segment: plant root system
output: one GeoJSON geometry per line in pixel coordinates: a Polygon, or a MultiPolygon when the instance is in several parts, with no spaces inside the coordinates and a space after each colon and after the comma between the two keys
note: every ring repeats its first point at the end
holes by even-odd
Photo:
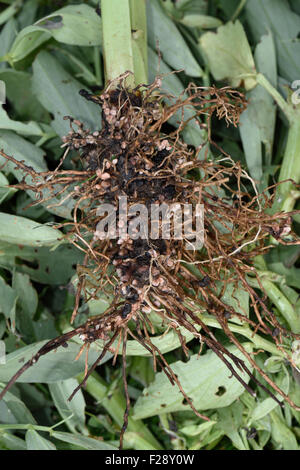
{"type": "MultiPolygon", "coordinates": [[[[61,204],[73,200],[73,220],[56,225],[65,231],[67,239],[85,253],[84,263],[78,267],[78,283],[72,323],[76,317],[81,300],[87,301],[96,297],[102,292],[113,293],[113,302],[104,314],[90,317],[86,323],[46,344],[12,379],[2,393],[1,397],[20,375],[43,355],[64,344],[75,335],[79,335],[85,347],[97,340],[102,340],[104,349],[72,396],[86,381],[108,350],[121,354],[123,362],[123,377],[127,404],[120,441],[121,447],[128,419],[130,405],[126,379],[126,346],[128,339],[137,340],[153,357],[154,367],[163,370],[172,384],[176,384],[186,400],[198,416],[208,419],[198,413],[163,355],[151,340],[156,331],[151,319],[152,312],[161,317],[163,323],[177,334],[184,352],[188,357],[188,349],[182,329],[190,331],[199,342],[200,351],[204,344],[218,356],[249,393],[255,394],[243,377],[248,376],[264,389],[281,405],[274,393],[278,394],[292,406],[297,407],[259,366],[230,328],[231,322],[237,319],[254,334],[258,332],[269,337],[291,363],[291,358],[285,345],[290,338],[299,339],[299,335],[287,330],[279,321],[265,301],[249,283],[249,278],[257,279],[263,293],[261,282],[254,266],[255,258],[269,250],[270,235],[283,245],[300,243],[291,232],[292,214],[282,213],[273,214],[270,210],[275,196],[276,186],[258,195],[255,183],[242,167],[220,149],[210,139],[211,117],[215,114],[229,124],[237,125],[240,113],[247,107],[243,95],[229,88],[200,88],[191,84],[181,97],[168,96],[168,105],[164,103],[166,96],[161,90],[161,82],[159,78],[151,85],[129,90],[124,87],[125,74],[117,84],[112,82],[100,96],[81,91],[82,96],[100,106],[102,114],[102,128],[95,132],[85,129],[82,123],[70,116],[64,117],[70,121],[70,133],[63,138],[64,157],[56,171],[38,173],[13,157],[0,153],[24,171],[24,178],[16,187],[36,192],[36,204],[56,196],[61,204]],[[177,238],[173,224],[170,239],[151,237],[151,232],[143,239],[128,234],[119,214],[116,219],[119,235],[103,239],[98,229],[103,217],[97,209],[103,204],[112,204],[116,206],[122,197],[127,197],[128,212],[136,204],[141,204],[149,210],[157,204],[177,204],[181,208],[187,203],[194,207],[202,203],[204,212],[203,243],[202,249],[190,249],[191,239],[177,238]],[[193,149],[183,142],[180,136],[188,121],[183,114],[186,109],[191,109],[199,125],[207,128],[209,138],[202,148],[193,149]],[[245,360],[236,357],[218,340],[202,318],[204,312],[217,321],[228,338],[242,353],[245,360]],[[235,309],[223,299],[229,285],[232,290],[232,299],[239,288],[250,294],[251,316],[241,309],[235,309]],[[74,170],[63,169],[63,162],[70,151],[79,152],[82,168],[74,170]],[[199,152],[208,145],[216,147],[220,155],[218,159],[198,158],[199,152]],[[179,119],[178,129],[169,131],[166,123],[175,114],[179,119]],[[267,389],[249,369],[245,361],[270,385],[267,389]]],[[[134,224],[137,214],[128,217],[128,224],[134,224]]],[[[193,211],[189,220],[192,225],[196,223],[193,211]]],[[[157,219],[160,230],[163,222],[157,219]]]]}

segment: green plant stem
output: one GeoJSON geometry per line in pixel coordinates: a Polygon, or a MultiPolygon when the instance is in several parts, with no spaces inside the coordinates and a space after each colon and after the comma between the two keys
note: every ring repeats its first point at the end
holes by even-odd
{"type": "MultiPolygon", "coordinates": [[[[285,152],[279,177],[279,181],[283,181],[287,179],[293,179],[296,183],[300,183],[300,112],[294,114],[295,119],[290,123],[290,127],[288,133],[288,138],[285,152]]],[[[290,210],[293,206],[296,200],[293,196],[295,192],[295,185],[291,182],[287,182],[280,185],[278,189],[279,201],[282,210],[290,210]]]]}
{"type": "Polygon", "coordinates": [[[52,428],[47,426],[41,426],[33,424],[0,424],[0,431],[5,430],[12,430],[16,429],[21,430],[31,430],[42,431],[52,433],[52,428]]]}
{"type": "MultiPolygon", "coordinates": [[[[300,197],[300,192],[298,191],[291,190],[289,194],[283,199],[281,210],[283,210],[285,212],[289,212],[293,211],[296,202],[300,197]]],[[[277,243],[273,243],[276,244],[278,244],[278,240],[277,243]]]]}
{"type": "MultiPolygon", "coordinates": [[[[123,422],[124,412],[126,405],[124,396],[117,390],[115,390],[110,393],[109,387],[105,382],[95,371],[88,379],[86,385],[85,390],[97,400],[103,406],[118,425],[122,428],[123,422]]],[[[163,449],[149,430],[141,420],[135,420],[131,417],[129,417],[127,430],[124,436],[125,443],[129,444],[137,450],[158,450],[163,449]]],[[[84,378],[84,374],[80,374],[77,379],[81,382],[84,378]]]]}
{"type": "Polygon", "coordinates": [[[130,10],[129,0],[102,0],[101,3],[103,36],[103,49],[106,81],[114,80],[121,75],[128,71],[132,73],[126,79],[127,86],[133,88],[135,84],[131,33],[130,10]]]}
{"type": "MultiPolygon", "coordinates": [[[[285,296],[275,284],[265,277],[264,273],[258,273],[260,276],[260,280],[261,284],[269,298],[278,309],[294,333],[300,333],[300,320],[299,316],[289,301],[285,296]]],[[[257,279],[256,279],[248,277],[247,281],[251,287],[257,288],[261,289],[257,279]]]]}
{"type": "Polygon", "coordinates": [[[247,0],[241,0],[237,8],[232,16],[231,21],[234,22],[238,17],[242,11],[245,6],[247,2],[247,0]]]}
{"type": "Polygon", "coordinates": [[[135,81],[136,85],[146,83],[148,82],[148,70],[147,35],[146,1],[147,0],[130,0],[131,29],[132,33],[132,41],[133,55],[134,67],[135,81]]]}
{"type": "MultiPolygon", "coordinates": [[[[256,77],[257,83],[264,87],[273,98],[285,115],[288,120],[289,124],[288,138],[285,152],[279,177],[279,181],[284,181],[291,178],[296,184],[300,183],[300,111],[299,106],[294,106],[286,102],[280,94],[267,79],[263,74],[258,73],[256,77]]],[[[274,206],[274,210],[290,211],[293,209],[298,196],[296,197],[295,187],[292,182],[287,182],[280,185],[278,189],[278,196],[274,206]]]]}
{"type": "Polygon", "coordinates": [[[130,89],[137,85],[147,83],[148,79],[147,37],[146,0],[102,0],[101,6],[102,10],[103,48],[106,80],[111,81],[128,71],[132,73],[126,79],[126,84],[130,89]]]}
{"type": "MultiPolygon", "coordinates": [[[[245,337],[251,341],[255,349],[262,349],[278,356],[284,357],[284,354],[280,351],[278,351],[275,345],[269,341],[263,338],[257,334],[253,335],[253,331],[249,327],[245,325],[242,326],[236,325],[232,323],[228,323],[228,326],[231,332],[239,334],[245,337]]],[[[203,315],[198,313],[197,315],[205,325],[220,329],[222,329],[222,327],[219,323],[217,319],[211,316],[203,315]]],[[[197,313],[195,308],[194,313],[197,313]]],[[[190,308],[190,305],[187,306],[190,308]]]]}

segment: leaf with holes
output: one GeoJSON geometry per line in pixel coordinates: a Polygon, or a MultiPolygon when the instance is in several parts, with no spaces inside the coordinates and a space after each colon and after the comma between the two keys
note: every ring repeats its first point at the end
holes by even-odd
{"type": "Polygon", "coordinates": [[[19,32],[7,55],[8,59],[11,63],[16,63],[22,60],[52,38],[62,43],[80,46],[97,46],[101,45],[101,22],[95,11],[90,6],[82,4],[83,5],[71,5],[56,11],[50,15],[41,19],[33,25],[26,27],[19,32]]]}
{"type": "Polygon", "coordinates": [[[27,246],[47,246],[55,244],[63,239],[63,234],[58,230],[46,225],[40,224],[32,220],[6,213],[0,213],[0,239],[5,242],[10,243],[21,244],[27,246]]]}
{"type": "MultiPolygon", "coordinates": [[[[228,406],[232,403],[244,392],[244,388],[236,378],[232,377],[227,367],[211,350],[200,357],[196,354],[190,357],[189,361],[186,363],[179,361],[170,365],[177,376],[186,394],[193,402],[194,407],[199,410],[204,410],[228,406]]],[[[165,374],[161,372],[156,375],[153,383],[143,391],[143,396],[139,397],[134,408],[134,418],[141,419],[158,414],[184,410],[188,410],[189,406],[186,402],[176,385],[172,386],[165,374]]],[[[244,358],[236,347],[231,346],[227,349],[240,358],[244,358]]],[[[245,382],[249,382],[249,378],[244,373],[242,377],[245,382]]],[[[250,351],[252,346],[243,344],[250,351]]],[[[251,370],[251,366],[247,363],[247,367],[251,370]]]]}
{"type": "Polygon", "coordinates": [[[4,267],[11,270],[15,269],[18,272],[28,274],[31,279],[42,284],[59,285],[63,285],[67,283],[74,274],[76,269],[76,264],[82,262],[83,258],[83,254],[76,248],[70,245],[63,244],[52,250],[46,247],[32,247],[20,245],[16,245],[0,243],[0,266],[4,267]]]}
{"type": "Polygon", "coordinates": [[[79,5],[70,5],[58,10],[35,23],[36,25],[50,33],[55,40],[67,44],[82,46],[100,46],[102,42],[101,25],[101,20],[93,8],[88,5],[81,4],[79,5]]]}

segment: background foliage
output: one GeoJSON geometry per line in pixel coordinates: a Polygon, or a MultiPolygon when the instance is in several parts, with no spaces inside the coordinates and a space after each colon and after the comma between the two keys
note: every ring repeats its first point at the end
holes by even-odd
{"type": "MultiPolygon", "coordinates": [[[[250,103],[239,129],[228,128],[221,122],[213,122],[213,139],[236,160],[241,160],[261,189],[277,180],[286,145],[289,125],[283,112],[278,110],[270,93],[258,82],[257,73],[262,73],[284,98],[291,94],[291,83],[300,78],[300,9],[298,0],[147,0],[149,80],[176,69],[181,72],[163,77],[163,88],[177,97],[191,80],[200,86],[231,84],[246,92],[250,103]]],[[[97,1],[4,0],[0,4],[0,79],[6,83],[7,101],[0,109],[0,149],[39,171],[54,169],[62,154],[60,138],[69,131],[69,124],[61,118],[67,114],[79,119],[92,129],[100,128],[101,122],[99,109],[78,94],[81,87],[98,93],[104,87],[102,58],[101,17],[96,13],[97,1]]],[[[125,438],[125,448],[144,449],[299,449],[300,414],[286,405],[284,411],[263,391],[257,390],[257,400],[247,394],[219,359],[209,350],[197,358],[197,346],[187,334],[192,357],[186,362],[173,331],[166,332],[157,318],[155,343],[163,351],[197,409],[205,410],[211,421],[203,422],[192,413],[180,394],[160,371],[154,375],[152,360],[133,340],[128,345],[128,379],[133,408],[125,438]]],[[[71,218],[72,206],[64,205],[48,208],[44,205],[26,208],[33,195],[6,187],[23,177],[10,161],[0,171],[0,352],[7,351],[6,364],[0,363],[0,382],[6,383],[23,361],[31,357],[43,343],[67,330],[73,305],[76,264],[82,261],[82,254],[70,245],[59,243],[60,233],[50,225],[53,221],[71,218]]],[[[0,404],[0,448],[12,450],[27,449],[116,449],[125,406],[120,365],[112,367],[110,355],[88,381],[86,389],[79,391],[71,402],[66,401],[82,375],[85,357],[73,361],[80,348],[81,341],[74,338],[67,349],[61,348],[45,356],[24,374],[0,404]]],[[[265,278],[274,286],[299,319],[299,247],[278,247],[266,257],[265,278]]],[[[241,337],[249,350],[258,349],[257,361],[300,406],[299,379],[272,345],[257,339],[241,337]]],[[[102,297],[81,306],[79,322],[106,309],[111,299],[102,297]]],[[[192,121],[184,131],[184,139],[196,147],[206,140],[206,131],[192,121]]],[[[227,301],[249,310],[249,296],[241,290],[238,294],[240,304],[227,292],[227,301]]],[[[91,364],[99,354],[100,345],[92,344],[89,356],[91,364]]],[[[269,299],[280,318],[283,309],[275,297],[269,299]]],[[[73,154],[64,164],[71,166],[77,164],[73,154]]],[[[211,320],[217,336],[222,339],[217,323],[211,320]]],[[[240,353],[230,346],[235,355],[240,353]]],[[[239,324],[233,326],[238,333],[239,324]]]]}

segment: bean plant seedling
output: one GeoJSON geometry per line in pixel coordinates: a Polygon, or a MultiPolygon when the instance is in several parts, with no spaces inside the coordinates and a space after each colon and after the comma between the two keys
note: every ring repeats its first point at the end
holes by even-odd
{"type": "MultiPolygon", "coordinates": [[[[189,350],[183,331],[189,331],[199,343],[199,355],[204,345],[215,353],[226,365],[231,373],[251,395],[256,397],[248,379],[264,390],[278,405],[283,406],[282,398],[296,410],[300,409],[260,366],[235,332],[232,321],[241,325],[249,338],[259,333],[274,343],[275,347],[293,367],[297,368],[291,354],[291,342],[300,339],[299,325],[291,320],[290,330],[281,323],[268,304],[266,291],[257,266],[263,255],[276,244],[297,245],[300,241],[292,229],[292,218],[298,211],[272,211],[279,185],[273,185],[260,194],[255,183],[248,173],[210,138],[213,118],[224,119],[227,125],[237,126],[247,103],[243,94],[232,88],[200,87],[190,83],[183,94],[177,97],[167,95],[162,89],[160,76],[151,84],[141,81],[125,61],[117,71],[111,68],[113,45],[108,36],[106,18],[111,12],[108,1],[102,2],[102,11],[107,81],[104,91],[98,95],[81,89],[82,100],[88,100],[101,109],[102,123],[94,123],[97,131],[91,131],[75,116],[64,116],[70,122],[70,131],[62,140],[63,156],[56,170],[39,172],[2,151],[1,155],[23,171],[24,177],[14,188],[32,191],[37,196],[33,204],[63,205],[67,200],[73,203],[73,220],[55,225],[65,233],[64,241],[72,244],[84,253],[84,261],[77,269],[78,282],[71,323],[76,322],[81,301],[91,301],[104,291],[114,299],[104,314],[91,316],[87,321],[45,344],[11,379],[0,395],[0,399],[22,374],[45,354],[62,346],[66,347],[70,339],[78,335],[83,344],[78,355],[87,354],[84,378],[69,398],[71,400],[108,352],[113,353],[113,366],[120,354],[122,358],[122,371],[126,402],[124,421],[120,436],[120,449],[128,423],[130,403],[126,374],[126,348],[128,339],[134,339],[152,355],[154,370],[162,370],[173,385],[179,388],[183,397],[197,416],[205,421],[209,419],[198,411],[162,352],[152,341],[155,330],[153,314],[159,317],[166,328],[177,335],[183,352],[189,359],[189,350]],[[151,237],[150,233],[143,239],[128,235],[101,238],[97,228],[103,217],[97,210],[103,204],[117,204],[120,197],[126,197],[129,208],[137,204],[147,208],[162,203],[196,206],[201,203],[204,211],[203,246],[199,249],[188,249],[188,239],[176,239],[173,229],[171,239],[151,237]],[[208,129],[208,142],[198,148],[190,147],[181,136],[190,119],[185,119],[186,109],[192,110],[194,120],[208,129]],[[247,292],[251,301],[252,315],[226,301],[225,294],[229,284],[232,288],[232,298],[240,287],[247,292]],[[210,327],[207,318],[217,321],[226,337],[243,354],[243,359],[234,355],[210,327]],[[101,354],[89,369],[87,360],[90,346],[96,341],[102,344],[101,354]],[[77,153],[81,161],[76,169],[65,169],[63,165],[70,152],[77,153]],[[170,130],[166,124],[172,116],[179,120],[178,128],[170,130]],[[219,157],[213,161],[210,157],[209,145],[219,151],[219,157]],[[199,159],[200,150],[205,158],[199,159]]],[[[130,216],[127,224],[134,222],[135,216],[130,216]]],[[[191,215],[191,224],[195,224],[195,216],[191,215]]],[[[117,225],[122,228],[118,217],[117,225]]]]}

